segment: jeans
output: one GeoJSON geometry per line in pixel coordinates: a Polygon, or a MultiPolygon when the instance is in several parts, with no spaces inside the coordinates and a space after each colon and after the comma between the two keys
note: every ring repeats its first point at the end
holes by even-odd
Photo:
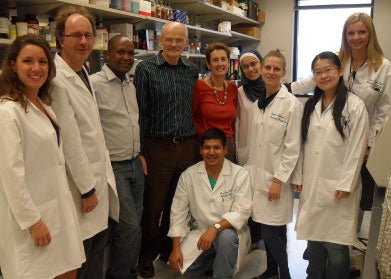
{"type": "Polygon", "coordinates": [[[345,279],[349,278],[350,259],[348,246],[334,243],[327,242],[309,241],[307,246],[308,248],[309,264],[307,270],[307,278],[312,279],[345,279]]]}
{"type": "Polygon", "coordinates": [[[131,160],[116,162],[111,162],[115,176],[120,206],[119,224],[111,219],[109,225],[111,236],[111,244],[109,268],[107,276],[108,279],[122,279],[137,278],[138,274],[138,270],[137,266],[141,242],[141,227],[140,225],[143,207],[144,181],[144,175],[140,158],[136,157],[135,159],[131,160]]]}
{"type": "MultiPolygon", "coordinates": [[[[280,226],[274,226],[263,224],[261,224],[261,228],[262,238],[264,239],[265,245],[268,249],[270,254],[268,256],[272,255],[279,268],[280,272],[280,278],[290,278],[288,263],[288,256],[286,250],[286,225],[280,226]],[[285,233],[285,235],[282,234],[285,233]]],[[[269,264],[273,262],[268,260],[269,264]]]]}
{"type": "Polygon", "coordinates": [[[234,274],[235,267],[238,255],[238,249],[239,241],[237,233],[235,229],[225,229],[218,234],[210,250],[204,251],[192,264],[185,272],[185,277],[197,279],[202,278],[204,273],[209,270],[213,269],[213,279],[232,279],[234,274]]]}

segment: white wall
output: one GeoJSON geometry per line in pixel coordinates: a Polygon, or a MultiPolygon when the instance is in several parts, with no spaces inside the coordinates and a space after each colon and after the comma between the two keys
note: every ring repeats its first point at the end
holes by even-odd
{"type": "Polygon", "coordinates": [[[391,30],[390,32],[391,24],[391,0],[375,0],[375,5],[373,19],[374,17],[374,22],[376,29],[378,39],[381,47],[386,57],[391,61],[391,30]]]}
{"type": "MultiPolygon", "coordinates": [[[[287,81],[291,81],[292,77],[293,47],[294,17],[294,0],[262,0],[260,3],[260,8],[265,11],[266,17],[266,21],[262,28],[261,42],[258,49],[263,56],[271,50],[278,48],[283,50],[287,60],[287,72],[285,78],[287,81]]],[[[391,60],[391,34],[390,30],[391,22],[391,0],[374,0],[375,5],[374,12],[374,22],[376,26],[377,35],[381,46],[385,54],[385,56],[391,60]]]]}
{"type": "Polygon", "coordinates": [[[261,34],[261,42],[258,49],[263,56],[267,54],[268,52],[277,48],[284,51],[287,62],[286,68],[287,72],[285,77],[289,82],[291,79],[291,73],[293,57],[293,42],[294,20],[294,0],[263,0],[260,4],[261,9],[265,11],[265,23],[262,27],[261,34]]]}

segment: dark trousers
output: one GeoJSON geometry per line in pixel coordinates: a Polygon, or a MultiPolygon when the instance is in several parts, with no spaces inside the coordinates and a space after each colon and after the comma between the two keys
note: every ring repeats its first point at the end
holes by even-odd
{"type": "MultiPolygon", "coordinates": [[[[265,247],[267,258],[267,269],[269,269],[273,271],[277,271],[278,273],[278,265],[274,258],[270,249],[268,245],[265,242],[265,247]]],[[[285,246],[286,248],[287,244],[287,229],[286,225],[282,226],[279,226],[278,234],[280,239],[285,246]]]]}
{"type": "Polygon", "coordinates": [[[84,249],[85,250],[86,260],[78,270],[77,275],[77,279],[92,279],[90,278],[99,279],[104,279],[103,272],[103,268],[104,252],[107,241],[108,229],[102,231],[90,238],[83,241],[84,249]]]}
{"type": "Polygon", "coordinates": [[[280,226],[273,226],[261,224],[261,229],[262,237],[264,241],[267,254],[267,264],[268,268],[272,267],[276,262],[280,270],[280,278],[289,278],[288,256],[286,250],[287,241],[286,230],[286,225],[280,226]]]}
{"type": "Polygon", "coordinates": [[[144,197],[144,207],[141,224],[142,230],[142,240],[140,254],[140,261],[144,264],[150,264],[156,257],[160,253],[168,257],[172,249],[171,239],[166,236],[168,232],[171,206],[172,201],[180,174],[187,168],[196,162],[197,155],[200,151],[200,147],[195,138],[191,138],[175,144],[171,139],[164,139],[146,138],[144,141],[144,155],[147,163],[148,173],[146,177],[146,181],[144,197]]]}
{"type": "MultiPolygon", "coordinates": [[[[251,216],[248,221],[249,225],[251,234],[251,239],[252,243],[256,243],[259,242],[262,238],[262,224],[256,222],[252,220],[251,216]]],[[[267,269],[276,273],[278,273],[278,267],[277,263],[274,258],[270,249],[266,242],[264,243],[265,247],[267,259],[267,269]]],[[[280,239],[286,247],[287,243],[287,229],[286,225],[282,225],[284,226],[278,226],[278,234],[280,239]]]]}

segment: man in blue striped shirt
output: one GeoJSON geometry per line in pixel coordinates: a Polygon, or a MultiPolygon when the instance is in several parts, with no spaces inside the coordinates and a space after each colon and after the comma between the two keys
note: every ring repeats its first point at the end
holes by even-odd
{"type": "Polygon", "coordinates": [[[192,113],[193,87],[198,78],[198,70],[197,66],[181,57],[182,52],[189,42],[187,29],[183,24],[176,22],[170,22],[163,25],[160,41],[162,49],[156,56],[142,62],[136,68],[134,80],[139,108],[141,150],[145,158],[148,172],[146,180],[143,217],[141,223],[143,232],[139,263],[140,275],[144,278],[154,277],[153,261],[160,252],[160,259],[167,261],[171,251],[171,241],[167,236],[169,225],[170,210],[173,197],[180,174],[188,167],[196,162],[200,150],[195,136],[196,132],[192,120],[192,113]]]}

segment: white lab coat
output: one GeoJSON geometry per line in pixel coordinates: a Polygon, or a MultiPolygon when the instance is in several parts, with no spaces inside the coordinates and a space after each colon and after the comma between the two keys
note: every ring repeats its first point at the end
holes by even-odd
{"type": "Polygon", "coordinates": [[[258,108],[258,101],[253,104],[250,114],[248,126],[249,131],[247,138],[249,153],[249,158],[245,167],[249,171],[253,184],[253,202],[252,217],[254,221],[269,225],[277,226],[284,225],[292,221],[293,213],[293,191],[290,185],[291,179],[291,175],[297,163],[299,157],[301,141],[300,138],[300,132],[302,112],[302,107],[299,101],[294,95],[290,94],[283,85],[272,102],[268,105],[264,111],[258,108]],[[271,201],[268,200],[268,194],[274,177],[282,181],[280,199],[271,201]]]}
{"type": "MultiPolygon", "coordinates": [[[[381,131],[391,111],[391,66],[390,61],[383,57],[383,63],[377,72],[368,72],[369,65],[366,61],[363,66],[359,68],[356,74],[351,91],[363,100],[368,112],[370,132],[369,130],[368,146],[373,146],[376,139],[376,131],[381,131]]],[[[295,94],[302,93],[307,93],[313,91],[316,85],[313,78],[310,78],[303,80],[291,83],[292,92],[295,94]]],[[[344,69],[344,75],[343,77],[346,84],[349,82],[351,63],[349,60],[344,69]]]]}
{"type": "Polygon", "coordinates": [[[190,167],[181,174],[174,197],[171,210],[169,237],[183,237],[181,246],[184,257],[184,261],[188,261],[190,265],[197,257],[201,252],[197,253],[197,243],[202,233],[211,225],[225,218],[237,231],[239,239],[238,257],[236,265],[236,270],[238,270],[242,260],[247,253],[250,245],[250,232],[247,223],[251,210],[251,188],[250,177],[245,169],[225,159],[223,168],[216,182],[214,189],[212,190],[205,167],[205,163],[202,161],[190,167]],[[190,231],[188,224],[191,216],[195,219],[195,228],[190,231]],[[191,254],[195,256],[189,261],[185,255],[191,254]]]}
{"type": "Polygon", "coordinates": [[[81,230],[83,240],[90,238],[108,227],[109,206],[110,208],[110,215],[113,219],[118,220],[119,212],[119,204],[115,181],[108,152],[106,148],[97,106],[95,96],[91,94],[81,79],[57,53],[55,59],[57,70],[57,75],[54,81],[54,85],[52,93],[53,101],[52,106],[57,116],[62,133],[63,138],[68,180],[78,214],[81,230]],[[90,213],[81,214],[81,195],[90,191],[95,186],[97,196],[99,203],[90,213]]]}
{"type": "Polygon", "coordinates": [[[251,109],[252,111],[253,102],[248,99],[246,95],[242,86],[238,90],[238,121],[237,134],[236,132],[237,138],[237,155],[239,164],[243,166],[248,160],[248,147],[247,140],[249,131],[248,130],[248,126],[251,109]]]}
{"type": "MultiPolygon", "coordinates": [[[[302,155],[300,159],[300,165],[302,165],[302,190],[300,197],[299,209],[296,226],[297,238],[307,240],[328,242],[346,245],[353,245],[356,239],[358,210],[361,193],[361,187],[357,187],[368,134],[368,118],[365,106],[361,99],[353,94],[349,94],[341,119],[344,125],[345,140],[342,139],[335,126],[332,114],[333,102],[322,114],[321,109],[321,99],[317,104],[310,118],[310,125],[308,131],[307,140],[304,144],[302,155]],[[351,194],[345,199],[335,200],[335,190],[347,191],[351,194]]],[[[297,167],[297,171],[301,172],[301,167],[297,167]]]]}
{"type": "MultiPolygon", "coordinates": [[[[28,102],[27,107],[28,112],[17,102],[4,99],[0,105],[0,152],[1,156],[0,165],[0,264],[4,278],[17,279],[25,278],[34,279],[52,278],[67,271],[79,268],[85,259],[76,212],[66,178],[65,164],[62,149],[58,144],[56,131],[47,116],[37,109],[32,103],[28,102]],[[28,229],[41,219],[45,223],[51,233],[51,243],[44,247],[36,247],[28,229]]],[[[56,117],[50,107],[42,104],[53,121],[57,122],[56,117]]]]}

